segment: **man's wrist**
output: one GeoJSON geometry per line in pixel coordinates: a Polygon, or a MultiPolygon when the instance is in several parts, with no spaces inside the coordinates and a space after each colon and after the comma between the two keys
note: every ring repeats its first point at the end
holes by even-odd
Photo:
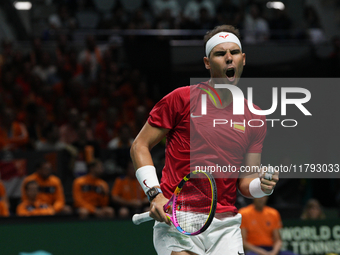
{"type": "Polygon", "coordinates": [[[262,197],[271,195],[273,193],[273,189],[269,194],[264,192],[261,187],[261,182],[260,178],[256,178],[252,180],[249,185],[249,191],[251,195],[255,198],[260,198],[262,197]]]}
{"type": "Polygon", "coordinates": [[[143,189],[145,194],[147,193],[147,191],[156,186],[160,186],[156,172],[156,170],[154,166],[150,165],[146,165],[146,166],[141,167],[136,170],[136,177],[138,180],[140,184],[143,189]]]}
{"type": "Polygon", "coordinates": [[[163,193],[162,190],[158,187],[153,187],[147,191],[146,194],[148,198],[149,202],[153,202],[151,201],[156,198],[158,195],[163,193]]]}

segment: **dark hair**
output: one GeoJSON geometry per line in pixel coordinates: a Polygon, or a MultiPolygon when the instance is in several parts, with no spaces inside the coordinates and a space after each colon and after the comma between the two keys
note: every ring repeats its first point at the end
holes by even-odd
{"type": "Polygon", "coordinates": [[[33,184],[33,183],[39,186],[37,182],[34,180],[27,182],[24,187],[27,192],[27,190],[29,185],[33,184]]]}
{"type": "Polygon", "coordinates": [[[38,160],[35,165],[35,169],[37,170],[41,168],[44,164],[48,162],[45,158],[41,158],[43,159],[38,160]]]}
{"type": "Polygon", "coordinates": [[[306,220],[311,219],[310,217],[309,210],[314,207],[317,207],[319,209],[320,213],[318,217],[318,219],[325,219],[326,217],[318,200],[314,199],[309,199],[306,203],[302,214],[301,217],[301,219],[306,220]]]}
{"type": "Polygon", "coordinates": [[[44,138],[48,138],[46,137],[52,132],[55,127],[55,125],[51,122],[49,123],[42,129],[41,133],[44,138]]]}
{"type": "Polygon", "coordinates": [[[219,25],[221,26],[217,26],[213,29],[207,32],[205,36],[204,37],[204,53],[205,55],[205,51],[206,45],[208,40],[214,36],[216,34],[222,32],[227,32],[232,33],[237,36],[240,41],[240,33],[238,29],[231,25],[219,25]]]}

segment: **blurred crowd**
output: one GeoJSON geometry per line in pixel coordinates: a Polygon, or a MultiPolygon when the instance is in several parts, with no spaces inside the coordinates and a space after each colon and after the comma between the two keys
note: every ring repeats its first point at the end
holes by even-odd
{"type": "Polygon", "coordinates": [[[148,94],[148,87],[139,69],[121,69],[116,60],[117,53],[115,47],[109,47],[103,51],[99,50],[93,36],[87,36],[86,41],[86,48],[79,52],[72,48],[65,35],[61,35],[58,40],[58,44],[53,53],[43,50],[41,40],[37,38],[33,40],[32,50],[26,55],[19,50],[14,50],[11,42],[4,41],[2,45],[3,51],[0,57],[0,74],[1,78],[0,93],[0,150],[59,150],[67,148],[72,154],[85,149],[87,145],[93,146],[95,156],[96,148],[106,148],[113,149],[130,147],[132,140],[145,122],[153,103],[148,94]]]}
{"type": "MultiPolygon", "coordinates": [[[[1,159],[0,176],[9,180],[13,177],[25,175],[25,168],[21,174],[16,162],[4,159],[5,155],[12,155],[17,152],[28,152],[35,151],[43,153],[56,152],[66,153],[67,160],[63,162],[62,170],[64,175],[62,182],[84,176],[89,172],[89,165],[97,158],[101,158],[102,150],[123,150],[122,159],[128,157],[128,151],[134,138],[144,124],[154,103],[148,91],[149,86],[140,70],[129,67],[125,67],[123,62],[118,63],[118,49],[113,45],[108,45],[104,48],[99,49],[93,36],[87,36],[85,42],[85,48],[78,51],[66,35],[59,34],[56,47],[51,51],[45,51],[41,38],[32,39],[31,51],[16,48],[12,42],[6,40],[2,41],[2,52],[0,56],[0,147],[1,159]]],[[[126,163],[121,166],[117,166],[116,162],[111,162],[110,168],[115,176],[128,173],[126,163]]],[[[34,184],[26,187],[24,183],[21,192],[21,200],[24,208],[32,208],[32,204],[22,197],[26,189],[36,191],[38,185],[34,184]]],[[[15,192],[10,192],[11,213],[16,213],[15,208],[19,201],[11,201],[17,196],[15,192]]],[[[107,191],[106,192],[105,206],[112,202],[107,191]]],[[[12,185],[10,189],[20,189],[20,182],[12,185]]],[[[90,185],[91,191],[97,192],[96,186],[90,185]]],[[[86,210],[80,210],[82,217],[86,217],[86,210]]],[[[51,161],[53,169],[57,168],[56,162],[51,161]]],[[[73,205],[74,199],[68,197],[68,202],[73,205]]],[[[55,212],[53,208],[49,210],[42,210],[48,213],[55,212]]],[[[37,158],[27,158],[32,162],[37,158]]],[[[112,181],[105,190],[112,186],[112,181]]],[[[109,216],[114,214],[109,209],[109,216]]],[[[123,210],[122,216],[128,213],[123,210]]]]}
{"type": "Polygon", "coordinates": [[[142,0],[140,6],[133,10],[127,10],[121,0],[116,0],[114,5],[109,9],[104,10],[100,8],[100,1],[92,0],[66,0],[62,1],[55,1],[58,5],[58,12],[50,16],[47,22],[49,27],[44,34],[44,39],[53,39],[56,34],[62,30],[67,30],[72,31],[78,28],[113,29],[210,29],[216,25],[227,24],[233,25],[241,30],[241,35],[246,43],[259,43],[270,40],[309,39],[314,42],[323,42],[325,38],[323,30],[317,12],[313,6],[306,6],[303,12],[304,19],[302,24],[293,24],[292,18],[288,16],[287,8],[277,7],[273,8],[266,5],[266,2],[253,0],[242,1],[220,0],[216,2],[211,0],[191,0],[182,6],[178,0],[158,0],[154,1],[142,0]]]}
{"type": "MultiPolygon", "coordinates": [[[[82,10],[93,10],[96,6],[92,0],[58,1],[59,5],[58,12],[50,16],[49,21],[51,28],[58,32],[54,34],[57,44],[53,51],[45,51],[42,46],[42,37],[33,38],[31,49],[27,54],[20,49],[14,49],[12,41],[2,41],[2,52],[0,56],[0,150],[32,149],[37,150],[63,149],[66,147],[74,154],[76,150],[82,150],[88,145],[98,148],[117,148],[128,147],[145,121],[154,101],[150,92],[150,84],[146,83],[143,61],[136,59],[134,55],[138,53],[133,46],[126,54],[131,68],[124,68],[124,63],[119,60],[120,49],[114,44],[108,44],[104,49],[97,46],[95,36],[86,36],[85,49],[79,51],[72,45],[72,34],[62,33],[63,29],[77,28],[79,21],[75,18],[76,13],[82,10]]],[[[141,7],[132,12],[125,10],[121,2],[117,0],[115,5],[102,18],[97,28],[122,29],[171,28],[210,29],[219,24],[231,24],[241,29],[245,42],[250,43],[262,42],[271,39],[288,39],[292,37],[290,19],[283,10],[274,9],[271,18],[264,17],[264,6],[252,1],[243,6],[235,6],[231,0],[222,0],[215,6],[211,0],[191,0],[182,10],[176,0],[157,0],[151,5],[149,1],[143,1],[141,7]]],[[[306,28],[321,29],[316,11],[311,7],[305,7],[306,28]]],[[[338,39],[334,38],[334,51],[331,58],[338,59],[337,43],[338,39]]],[[[309,33],[316,38],[318,33],[309,33]]],[[[128,38],[125,43],[130,44],[128,38]]]]}

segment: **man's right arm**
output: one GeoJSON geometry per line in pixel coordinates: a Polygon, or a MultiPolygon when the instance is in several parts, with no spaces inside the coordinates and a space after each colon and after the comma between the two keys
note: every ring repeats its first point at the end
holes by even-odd
{"type": "MultiPolygon", "coordinates": [[[[169,129],[153,127],[147,122],[142,129],[135,139],[131,147],[130,153],[135,169],[139,169],[145,166],[154,166],[152,159],[150,151],[153,147],[163,139],[169,131],[169,129]]],[[[167,203],[168,199],[165,198],[161,192],[153,199],[150,205],[150,216],[156,220],[162,222],[170,223],[169,219],[167,219],[166,215],[162,207],[167,203]]],[[[158,188],[160,186],[154,186],[158,188]]]]}

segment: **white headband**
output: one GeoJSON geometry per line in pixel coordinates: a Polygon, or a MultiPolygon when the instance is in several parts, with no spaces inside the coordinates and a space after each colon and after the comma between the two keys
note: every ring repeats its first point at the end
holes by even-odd
{"type": "Polygon", "coordinates": [[[212,49],[217,45],[225,42],[229,42],[236,43],[240,48],[242,51],[241,43],[237,36],[232,33],[224,32],[220,32],[209,39],[206,44],[206,56],[208,57],[212,49]]]}

